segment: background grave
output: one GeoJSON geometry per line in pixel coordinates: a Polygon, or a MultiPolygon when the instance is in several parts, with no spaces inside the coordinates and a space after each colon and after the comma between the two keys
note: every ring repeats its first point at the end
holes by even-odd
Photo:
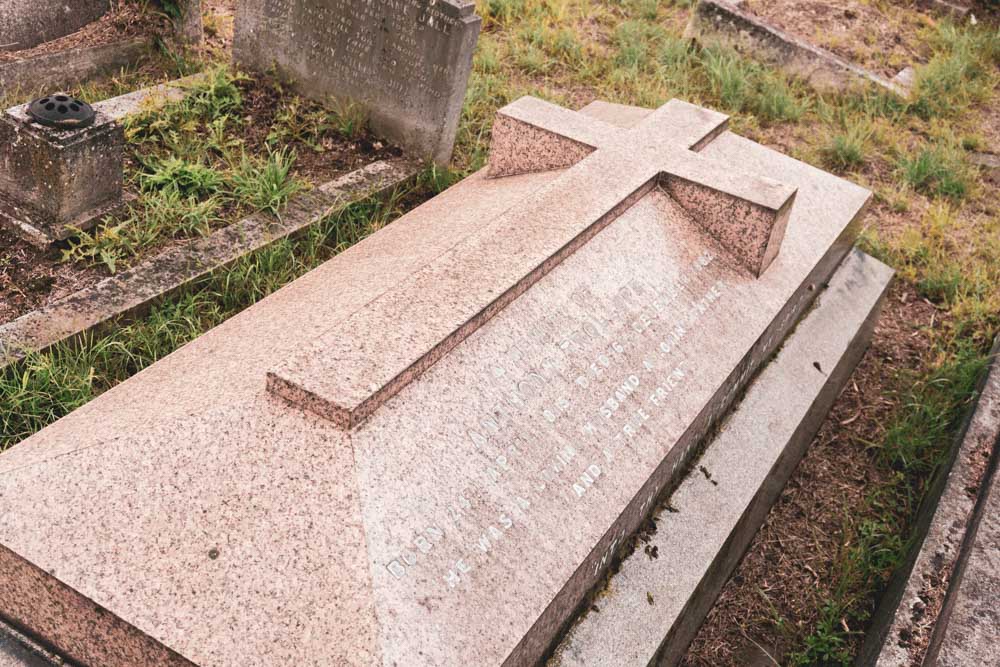
{"type": "MultiPolygon", "coordinates": [[[[4,232],[12,242],[0,251],[4,264],[47,281],[33,289],[29,279],[19,278],[20,289],[5,293],[0,302],[7,319],[0,317],[0,366],[31,352],[87,332],[110,320],[144,311],[149,305],[278,240],[299,234],[355,202],[405,186],[415,174],[418,166],[365,132],[363,119],[343,118],[341,131],[333,126],[335,119],[316,106],[248,79],[236,80],[222,69],[171,84],[160,85],[95,104],[102,125],[123,122],[134,140],[128,148],[130,206],[118,215],[99,214],[83,231],[65,230],[70,237],[60,248],[47,249],[47,242],[31,236],[41,248],[33,249],[10,234],[25,231],[12,225],[4,232]],[[234,159],[247,170],[257,168],[259,163],[248,161],[246,149],[272,155],[273,180],[247,180],[249,173],[226,180],[204,163],[199,146],[192,154],[190,142],[198,143],[203,127],[213,124],[224,133],[207,150],[220,166],[234,159]],[[163,190],[145,185],[150,173],[170,167],[169,178],[204,178],[213,192],[163,190]],[[155,229],[157,206],[184,207],[203,216],[197,226],[155,229]],[[167,133],[178,123],[188,123],[186,149],[152,129],[164,118],[167,133]],[[257,110],[242,117],[244,99],[266,114],[249,125],[257,110]],[[314,185],[319,189],[310,195],[294,193],[314,185]]],[[[121,160],[123,148],[119,145],[97,153],[89,149],[82,153],[83,167],[93,169],[95,155],[111,155],[121,160]]],[[[49,171],[33,181],[14,163],[6,165],[6,174],[20,174],[23,183],[49,184],[49,171]]],[[[182,211],[159,210],[162,225],[183,223],[182,211]]],[[[101,127],[95,126],[73,133],[103,136],[101,127]]],[[[179,185],[163,182],[171,188],[196,188],[195,182],[185,181],[179,185]]],[[[8,211],[16,217],[23,208],[10,204],[8,211]]],[[[70,194],[66,200],[79,204],[83,199],[70,194]]],[[[24,140],[4,146],[27,146],[24,140]]],[[[23,110],[20,105],[13,110],[16,118],[23,110]]],[[[61,164],[59,155],[49,161],[61,164]]]]}
{"type": "MultiPolygon", "coordinates": [[[[171,0],[167,8],[137,0],[82,0],[78,3],[11,0],[16,6],[12,15],[19,24],[45,26],[44,40],[13,50],[0,48],[0,98],[10,103],[25,100],[53,89],[72,87],[93,77],[116,74],[126,68],[147,66],[157,60],[156,40],[165,40],[180,48],[198,46],[201,42],[201,0],[171,0]]],[[[4,44],[2,20],[0,18],[0,45],[4,44]]]]}
{"type": "Polygon", "coordinates": [[[70,6],[59,0],[5,0],[3,13],[0,17],[0,50],[15,51],[27,49],[48,41],[70,34],[101,17],[111,9],[111,0],[79,0],[70,6]]]}
{"type": "Polygon", "coordinates": [[[248,0],[237,5],[233,51],[236,64],[264,72],[274,68],[293,83],[301,94],[321,100],[335,100],[343,105],[358,104],[367,110],[376,131],[414,153],[446,166],[450,161],[480,25],[472,0],[445,0],[433,3],[410,0],[395,2],[388,0],[358,3],[347,0],[248,0]]]}

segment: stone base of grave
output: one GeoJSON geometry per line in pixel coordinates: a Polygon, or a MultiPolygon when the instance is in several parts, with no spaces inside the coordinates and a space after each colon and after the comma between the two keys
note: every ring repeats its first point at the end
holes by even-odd
{"type": "Polygon", "coordinates": [[[19,204],[0,194],[0,224],[10,229],[23,239],[36,247],[45,248],[56,242],[70,238],[80,230],[90,230],[106,217],[123,213],[129,202],[135,199],[134,195],[124,195],[117,200],[101,205],[87,212],[68,220],[59,221],[19,204]]]}
{"type": "MultiPolygon", "coordinates": [[[[738,562],[869,343],[893,271],[860,251],[854,251],[837,271],[811,311],[786,342],[779,354],[761,373],[697,462],[710,473],[710,478],[695,469],[670,497],[671,512],[661,511],[655,518],[658,530],[650,538],[647,551],[638,551],[627,559],[594,600],[599,611],[586,613],[571,629],[549,664],[553,667],[647,665],[655,658],[662,664],[676,664],[732,570],[738,562]],[[655,547],[656,558],[647,555],[655,547]]],[[[33,666],[54,664],[19,646],[18,637],[8,638],[6,663],[4,638],[0,633],[0,665],[33,666]]]]}
{"type": "Polygon", "coordinates": [[[741,10],[736,5],[725,0],[700,0],[692,14],[685,35],[706,44],[720,42],[785,70],[822,90],[841,91],[866,83],[873,83],[899,95],[906,94],[905,88],[881,76],[847,61],[834,54],[787,33],[771,25],[764,20],[741,10]]]}
{"type": "Polygon", "coordinates": [[[732,573],[870,342],[884,296],[894,272],[883,264],[855,249],[844,261],[811,311],[798,326],[774,360],[761,372],[682,483],[654,517],[656,529],[642,549],[630,554],[593,599],[594,606],[578,619],[550,660],[550,667],[644,667],[649,664],[677,665],[728,578],[732,573]]]}
{"type": "Polygon", "coordinates": [[[979,387],[979,397],[953,447],[949,461],[943,467],[919,513],[916,525],[917,540],[908,560],[891,583],[874,618],[858,664],[885,667],[908,667],[919,664],[952,666],[1000,664],[1000,643],[996,640],[1000,621],[1000,515],[1000,482],[996,474],[1000,450],[1000,336],[991,352],[991,362],[979,387]]]}
{"type": "MultiPolygon", "coordinates": [[[[724,131],[698,153],[723,171],[738,163],[753,184],[764,175],[798,187],[781,252],[760,278],[745,269],[661,188],[635,202],[627,191],[640,173],[615,181],[584,162],[567,169],[499,178],[474,175],[0,456],[0,494],[13,500],[0,518],[0,603],[4,614],[80,662],[105,665],[226,664],[237,657],[247,665],[350,664],[515,664],[540,660],[622,544],[644,520],[662,489],[676,483],[702,440],[829,282],[852,243],[869,191],[724,131]],[[351,431],[282,400],[265,388],[267,374],[336,383],[371,395],[401,365],[401,379],[361,426],[351,431]],[[412,355],[451,340],[455,346],[415,374],[412,355]],[[635,388],[629,374],[644,374],[646,385],[616,414],[605,399],[635,388]],[[333,355],[338,344],[359,367],[353,376],[333,355]],[[354,352],[377,346],[373,370],[354,352]],[[549,203],[574,199],[571,213],[549,203]],[[490,313],[501,296],[516,294],[490,313]]],[[[648,113],[659,123],[674,115],[678,154],[689,149],[715,114],[678,103],[648,113]]],[[[660,160],[658,133],[643,155],[660,160]]],[[[622,168],[648,168],[623,154],[622,168]]]]}

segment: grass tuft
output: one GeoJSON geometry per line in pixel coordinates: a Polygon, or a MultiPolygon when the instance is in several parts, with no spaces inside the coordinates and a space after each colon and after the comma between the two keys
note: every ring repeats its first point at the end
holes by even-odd
{"type": "Polygon", "coordinates": [[[238,200],[255,210],[277,215],[291,196],[303,188],[304,184],[290,175],[296,158],[294,152],[282,149],[269,152],[266,158],[261,159],[242,154],[238,163],[234,166],[230,177],[233,195],[238,200]]]}
{"type": "Polygon", "coordinates": [[[940,141],[935,145],[923,147],[913,154],[902,157],[898,162],[898,166],[902,180],[918,191],[933,197],[946,197],[956,201],[966,197],[973,179],[969,166],[965,163],[961,150],[940,141]]]}

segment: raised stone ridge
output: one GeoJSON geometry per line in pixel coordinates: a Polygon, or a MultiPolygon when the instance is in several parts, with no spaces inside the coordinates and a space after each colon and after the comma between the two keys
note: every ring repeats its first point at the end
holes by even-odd
{"type": "Polygon", "coordinates": [[[560,147],[570,146],[561,162],[581,161],[523,203],[505,213],[476,235],[460,240],[437,259],[410,277],[402,289],[380,296],[320,337],[313,346],[267,375],[268,388],[275,394],[349,429],[355,426],[391,397],[659,184],[728,249],[759,276],[777,254],[797,188],[751,174],[733,174],[727,166],[688,150],[705,144],[725,128],[727,116],[673,99],[628,130],[528,97],[501,110],[491,150],[490,177],[507,176],[560,167],[560,147]],[[556,148],[539,140],[535,127],[556,138],[556,148]],[[541,164],[530,160],[541,154],[541,164]]]}

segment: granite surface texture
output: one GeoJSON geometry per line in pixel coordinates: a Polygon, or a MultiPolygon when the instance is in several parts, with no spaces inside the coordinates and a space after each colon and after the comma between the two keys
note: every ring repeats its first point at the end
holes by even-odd
{"type": "MultiPolygon", "coordinates": [[[[573,169],[493,178],[476,174],[0,456],[0,545],[32,567],[6,581],[0,612],[27,628],[44,628],[51,643],[108,666],[126,665],[118,644],[205,665],[298,665],[353,664],[517,664],[539,660],[664,488],[673,484],[700,441],[809,306],[852,245],[869,191],[724,131],[702,146],[700,155],[797,188],[781,251],[759,279],[749,274],[661,186],[652,187],[567,254],[572,229],[529,219],[510,237],[496,237],[499,222],[573,169]],[[266,376],[293,358],[322,369],[333,351],[315,345],[352,318],[363,317],[353,340],[381,336],[387,359],[422,345],[430,328],[448,337],[454,311],[486,304],[479,275],[493,276],[498,296],[542,248],[556,259],[536,281],[378,406],[363,423],[350,430],[267,390],[266,376]],[[98,620],[56,613],[80,596],[129,629],[112,643],[87,629],[98,620]],[[401,292],[426,305],[407,329],[369,317],[401,292]],[[15,602],[37,585],[30,572],[46,572],[55,595],[47,608],[15,602]],[[468,279],[469,291],[449,291],[461,275],[468,279]]],[[[343,386],[375,391],[363,378],[342,376],[343,386]]]]}
{"type": "Polygon", "coordinates": [[[789,337],[775,359],[759,375],[679,487],[655,512],[656,531],[624,562],[593,601],[598,610],[587,611],[572,627],[549,662],[550,667],[677,665],[730,574],[735,568],[869,343],[893,271],[857,250],[847,257],[818,298],[817,303],[789,337]]]}
{"type": "MultiPolygon", "coordinates": [[[[743,173],[729,164],[715,163],[696,152],[726,128],[728,116],[674,99],[637,121],[634,127],[625,128],[527,96],[501,109],[493,132],[490,155],[490,176],[499,177],[574,165],[553,188],[584,192],[598,189],[603,197],[625,199],[625,193],[638,192],[658,184],[754,275],[762,274],[779,251],[789,213],[794,202],[795,188],[766,177],[743,173]],[[616,187],[608,187],[606,174],[617,174],[616,187]]],[[[601,201],[581,200],[575,209],[565,208],[564,215],[587,219],[590,210],[605,211],[601,201]]],[[[545,215],[540,202],[527,205],[521,215],[545,215]]]]}

